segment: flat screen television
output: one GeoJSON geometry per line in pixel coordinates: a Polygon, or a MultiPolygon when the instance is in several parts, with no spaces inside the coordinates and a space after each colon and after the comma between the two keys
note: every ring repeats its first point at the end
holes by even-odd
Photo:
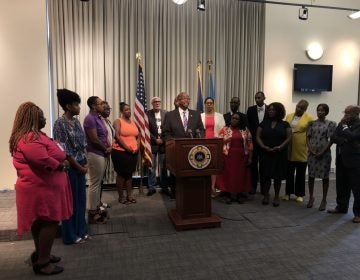
{"type": "Polygon", "coordinates": [[[294,91],[299,92],[315,92],[332,91],[332,85],[333,65],[306,64],[294,64],[294,91]]]}

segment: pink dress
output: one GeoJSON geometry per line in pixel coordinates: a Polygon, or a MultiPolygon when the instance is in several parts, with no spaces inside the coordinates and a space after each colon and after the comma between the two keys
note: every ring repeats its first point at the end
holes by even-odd
{"type": "Polygon", "coordinates": [[[215,122],[214,115],[210,115],[210,116],[205,114],[205,138],[214,138],[214,132],[215,122]]]}
{"type": "MultiPolygon", "coordinates": [[[[239,129],[234,129],[230,128],[232,136],[229,143],[228,149],[224,149],[224,165],[223,172],[216,177],[216,186],[221,190],[226,192],[235,193],[247,192],[251,191],[252,187],[252,181],[250,168],[247,164],[248,158],[248,151],[253,149],[251,137],[249,137],[249,133],[247,129],[241,132],[239,129]]],[[[225,128],[220,131],[219,135],[224,138],[225,128]]]]}
{"type": "Polygon", "coordinates": [[[29,230],[35,220],[39,219],[51,221],[59,221],[68,219],[72,214],[72,197],[70,185],[67,173],[63,171],[55,171],[59,164],[66,159],[65,153],[55,141],[50,138],[44,133],[40,132],[40,138],[30,143],[24,143],[25,135],[20,139],[13,153],[13,163],[17,171],[17,180],[15,188],[16,192],[17,221],[18,225],[17,234],[20,235],[29,230]]]}

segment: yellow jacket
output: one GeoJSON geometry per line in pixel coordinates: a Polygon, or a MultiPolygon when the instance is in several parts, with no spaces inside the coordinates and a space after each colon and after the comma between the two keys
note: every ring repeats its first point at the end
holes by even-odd
{"type": "MultiPolygon", "coordinates": [[[[307,162],[308,153],[308,149],[306,141],[306,133],[308,125],[310,121],[315,120],[312,116],[306,112],[304,112],[296,126],[292,130],[292,138],[288,150],[288,158],[290,161],[294,161],[307,162]]],[[[295,113],[292,113],[287,115],[285,119],[290,125],[294,117],[295,113]]]]}

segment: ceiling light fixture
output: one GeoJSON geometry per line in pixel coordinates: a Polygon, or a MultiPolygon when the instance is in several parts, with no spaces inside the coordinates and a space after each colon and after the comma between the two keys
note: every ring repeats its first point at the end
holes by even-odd
{"type": "Polygon", "coordinates": [[[186,0],[171,0],[176,4],[181,5],[185,3],[186,2],[188,1],[186,0]]]}
{"type": "Polygon", "coordinates": [[[302,20],[307,20],[308,18],[308,8],[307,8],[304,6],[302,6],[299,10],[299,19],[302,20]]]}
{"type": "Polygon", "coordinates": [[[205,9],[205,0],[197,0],[197,10],[201,11],[205,11],[206,7],[205,9]]]}
{"type": "Polygon", "coordinates": [[[356,19],[360,18],[360,11],[356,11],[356,12],[351,13],[353,14],[351,14],[347,16],[352,19],[356,19]]]}

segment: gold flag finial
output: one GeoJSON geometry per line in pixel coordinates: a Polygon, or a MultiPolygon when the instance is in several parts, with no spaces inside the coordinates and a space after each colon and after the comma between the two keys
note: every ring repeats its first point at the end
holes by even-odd
{"type": "Polygon", "coordinates": [[[213,64],[213,62],[210,58],[208,61],[207,59],[208,71],[211,72],[211,67],[213,64]]]}
{"type": "Polygon", "coordinates": [[[138,62],[138,64],[140,64],[142,57],[140,52],[137,52],[136,54],[136,58],[138,62]]]}

